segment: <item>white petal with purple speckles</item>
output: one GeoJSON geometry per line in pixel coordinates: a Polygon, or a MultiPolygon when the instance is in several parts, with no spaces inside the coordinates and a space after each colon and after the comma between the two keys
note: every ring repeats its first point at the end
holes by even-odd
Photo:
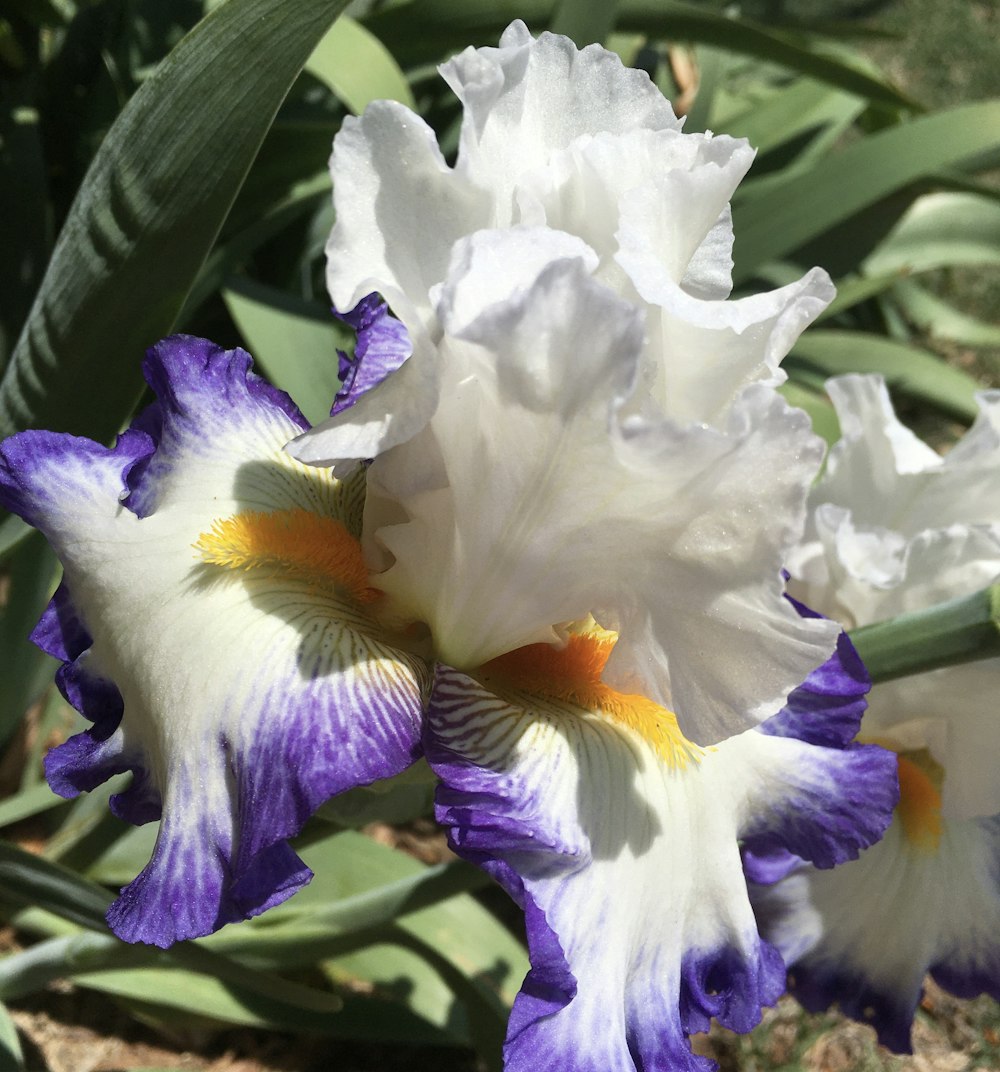
{"type": "MultiPolygon", "coordinates": [[[[836,665],[801,709],[768,733],[750,731],[704,752],[682,741],[662,711],[637,728],[568,700],[502,689],[489,666],[481,677],[503,697],[455,670],[439,669],[430,703],[425,743],[429,763],[441,779],[437,811],[457,852],[489,870],[526,910],[532,969],[513,1008],[506,1049],[506,1072],[532,1072],[539,1068],[584,1072],[623,1072],[711,1068],[713,1063],[690,1054],[688,1036],[707,1027],[711,1016],[739,1031],[749,1030],[784,989],[784,966],[774,950],[759,939],[740,863],[739,838],[785,846],[827,866],[853,856],[885,829],[895,798],[892,756],[874,747],[845,746],[856,728],[865,688],[836,665]],[[827,748],[796,737],[822,707],[844,703],[844,715],[827,748]]],[[[606,706],[627,708],[636,698],[619,696],[606,706]]]]}

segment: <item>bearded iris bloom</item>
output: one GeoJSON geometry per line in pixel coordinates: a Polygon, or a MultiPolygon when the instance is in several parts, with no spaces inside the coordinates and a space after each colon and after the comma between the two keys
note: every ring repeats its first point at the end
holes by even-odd
{"type": "Polygon", "coordinates": [[[852,745],[867,686],[863,669],[833,623],[797,611],[783,596],[783,561],[801,530],[806,492],[823,456],[806,420],[777,395],[780,357],[833,293],[822,272],[776,293],[729,301],[732,233],[727,200],[751,158],[746,145],[729,139],[686,135],[646,76],[624,69],[610,53],[546,34],[535,41],[516,23],[495,49],[469,50],[443,70],[466,107],[457,164],[448,168],[423,122],[395,104],[376,104],[337,137],[332,164],[337,221],[328,249],[331,296],[344,309],[375,290],[388,300],[410,338],[412,352],[383,378],[378,370],[343,410],[290,445],[295,456],[343,475],[370,458],[363,543],[390,618],[428,627],[437,663],[424,729],[425,756],[440,779],[436,811],[456,852],[488,869],[526,911],[532,968],[515,1005],[505,1049],[508,1070],[701,1068],[686,1039],[714,1018],[746,1031],[785,987],[781,957],[758,935],[740,862],[740,842],[792,852],[825,868],[852,857],[883,832],[896,798],[894,757],[877,747],[852,745]]]}
{"type": "Polygon", "coordinates": [[[741,842],[762,855],[777,849],[825,868],[854,857],[883,832],[896,800],[895,757],[876,746],[853,744],[867,688],[864,670],[835,624],[795,608],[784,596],[783,563],[802,532],[806,495],[824,452],[804,416],[779,397],[780,359],[833,294],[821,271],[774,293],[730,300],[732,231],[728,200],[752,156],[745,142],[687,134],[644,74],[624,69],[612,54],[512,25],[496,49],[469,50],[444,69],[466,107],[458,163],[449,169],[424,123],[395,104],[376,104],[337,138],[333,167],[337,215],[328,276],[334,303],[360,332],[329,422],[309,432],[290,402],[251,375],[245,354],[178,337],[152,351],[146,373],[160,401],[110,450],[67,437],[27,432],[3,446],[0,501],[45,531],[66,566],[66,585],[35,636],[66,662],[60,684],[96,725],[49,758],[49,780],[68,793],[132,769],[134,784],[113,806],[134,820],[164,815],[154,860],[111,910],[119,934],[164,945],[278,903],[306,879],[285,840],[323,798],[403,769],[422,749],[440,781],[436,809],[456,851],[491,872],[526,911],[532,968],[511,1016],[506,1059],[509,1070],[704,1068],[686,1041],[712,1018],[746,1031],[784,987],[782,959],[757,931],[739,855],[741,842]],[[433,675],[400,637],[428,635],[433,675]]]}
{"type": "MultiPolygon", "coordinates": [[[[829,874],[785,862],[785,880],[760,892],[758,906],[764,930],[790,962],[794,993],[812,1010],[837,1002],[845,1013],[872,1023],[882,1042],[898,1051],[910,1050],[910,1031],[926,973],[957,996],[1000,995],[1000,786],[996,777],[997,732],[996,699],[1000,681],[1000,660],[988,659],[878,684],[873,691],[863,733],[897,753],[901,800],[886,838],[857,861],[829,874]]],[[[797,595],[852,626],[868,624],[978,591],[1000,577],[1000,392],[983,393],[977,423],[944,458],[898,422],[883,382],[876,376],[846,376],[827,384],[844,432],[812,497],[806,538],[789,561],[797,595]]],[[[778,861],[749,860],[748,873],[766,883],[778,861]]]]}
{"type": "Polygon", "coordinates": [[[307,424],[287,397],[254,376],[244,351],[226,352],[202,340],[178,336],[151,349],[143,371],[158,400],[108,449],[83,438],[37,431],[25,432],[0,444],[0,503],[43,531],[64,565],[64,580],[34,635],[35,642],[64,663],[56,679],[66,698],[95,724],[48,754],[46,768],[51,787],[66,797],[94,788],[115,774],[132,771],[131,786],[111,799],[112,811],[134,824],[163,817],[152,860],[108,911],[111,928],[122,938],[164,946],[263,911],[293,894],[311,875],[286,842],[319,804],[342,790],[399,772],[417,756],[425,665],[386,643],[374,616],[376,601],[356,537],[363,488],[294,462],[282,447],[307,424]]]}

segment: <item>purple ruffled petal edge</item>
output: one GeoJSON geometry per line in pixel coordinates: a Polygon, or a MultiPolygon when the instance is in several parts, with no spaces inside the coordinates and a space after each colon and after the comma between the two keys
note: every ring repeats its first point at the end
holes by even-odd
{"type": "Polygon", "coordinates": [[[252,371],[253,360],[249,353],[238,347],[228,351],[206,339],[179,334],[165,338],[148,349],[143,362],[143,375],[156,396],[156,401],[140,413],[130,427],[130,431],[146,435],[153,446],[150,453],[127,473],[127,495],[122,502],[140,518],[148,516],[156,509],[156,489],[159,477],[173,462],[159,453],[160,445],[193,436],[210,436],[214,429],[230,423],[234,416],[250,408],[275,409],[287,416],[298,430],[307,430],[309,424],[287,394],[274,387],[252,371]]]}
{"type": "Polygon", "coordinates": [[[402,365],[413,352],[409,336],[403,324],[392,316],[377,294],[373,293],[363,298],[353,310],[343,313],[333,310],[336,316],[351,326],[358,335],[353,358],[338,350],[340,362],[339,373],[342,384],[331,410],[331,417],[353,406],[362,395],[376,386],[402,365]]]}
{"type": "MultiPolygon", "coordinates": [[[[789,695],[785,708],[755,730],[763,735],[798,739],[822,749],[838,751],[837,774],[838,791],[818,816],[805,799],[800,813],[793,809],[780,828],[757,833],[748,829],[744,841],[744,868],[750,880],[762,883],[784,877],[802,857],[823,869],[855,859],[861,851],[880,839],[890,825],[899,794],[895,755],[878,745],[856,743],[871,684],[867,672],[847,634],[841,632],[834,654],[789,695]]],[[[796,604],[805,617],[815,615],[796,604]]]]}
{"type": "MultiPolygon", "coordinates": [[[[449,844],[457,854],[487,871],[525,912],[531,967],[512,1009],[505,1046],[505,1072],[536,1072],[540,1045],[537,1035],[547,1019],[565,1008],[577,993],[577,982],[570,969],[557,934],[531,892],[532,880],[587,868],[589,861],[577,846],[560,842],[553,833],[530,821],[530,787],[517,783],[511,773],[481,769],[439,740],[433,731],[434,689],[424,731],[424,754],[441,781],[436,794],[436,818],[447,829],[449,844]]],[[[638,1068],[707,1072],[718,1066],[713,1060],[690,1052],[689,1035],[706,1029],[713,1016],[730,1029],[746,1032],[759,1022],[761,1006],[773,1004],[785,989],[785,966],[775,947],[760,939],[753,954],[724,943],[717,948],[687,951],[681,962],[676,1011],[672,1017],[668,1009],[655,1019],[638,1012],[629,1018],[628,1049],[638,1068]]],[[[592,1072],[591,1065],[568,1053],[563,1061],[547,1051],[545,1067],[567,1072],[592,1072]]],[[[438,666],[437,683],[459,672],[438,666]]],[[[637,1009],[644,1004],[642,995],[629,994],[637,1009]]],[[[659,992],[649,1000],[663,1001],[659,992]]]]}

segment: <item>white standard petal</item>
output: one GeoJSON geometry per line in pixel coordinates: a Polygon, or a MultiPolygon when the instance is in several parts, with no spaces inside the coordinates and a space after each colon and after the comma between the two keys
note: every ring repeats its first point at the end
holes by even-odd
{"type": "Polygon", "coordinates": [[[440,72],[462,102],[464,108],[457,170],[475,185],[492,193],[494,216],[489,226],[503,227],[515,222],[514,189],[521,174],[547,165],[550,156],[582,135],[608,131],[617,135],[633,129],[680,129],[671,107],[644,72],[625,67],[616,55],[594,44],[579,51],[569,38],[545,33],[534,41],[521,21],[513,23],[502,36],[499,48],[468,49],[443,66],[440,72]]]}
{"type": "Polygon", "coordinates": [[[461,236],[492,223],[488,195],[448,168],[432,131],[421,118],[395,102],[377,101],[370,105],[359,119],[347,118],[335,138],[331,165],[337,221],[327,245],[327,284],[335,306],[346,312],[372,291],[380,292],[414,336],[420,327],[433,332],[433,317],[429,300],[430,288],[444,279],[453,243],[461,236]]]}
{"type": "MultiPolygon", "coordinates": [[[[806,489],[821,460],[822,445],[810,434],[807,419],[769,392],[747,393],[722,431],[699,426],[618,424],[617,412],[632,387],[642,347],[641,324],[635,310],[589,278],[581,258],[553,261],[528,288],[486,309],[455,338],[447,334],[442,344],[441,405],[420,438],[377,459],[368,473],[373,498],[399,505],[409,519],[373,534],[396,561],[377,581],[403,616],[429,624],[443,660],[469,668],[523,644],[559,638],[553,627],[591,614],[623,632],[616,676],[637,679],[653,697],[674,707],[686,733],[699,742],[719,739],[776,711],[790,690],[830,653],[837,632],[832,623],[802,620],[782,597],[781,557],[800,532],[806,489]]],[[[510,231],[473,249],[465,275],[453,281],[452,309],[465,309],[482,295],[476,249],[492,264],[504,242],[520,243],[510,231]],[[460,294],[467,282],[473,297],[460,294]]]]}
{"type": "Polygon", "coordinates": [[[525,174],[516,191],[522,219],[578,234],[600,253],[602,260],[601,276],[628,286],[616,261],[620,241],[637,241],[662,271],[678,283],[683,279],[697,289],[720,287],[715,297],[726,297],[730,288],[732,226],[727,240],[717,229],[722,216],[728,222],[727,203],[754,157],[747,143],[723,136],[681,134],[678,130],[636,130],[620,134],[603,133],[579,138],[566,149],[554,154],[543,169],[525,174]],[[710,249],[693,265],[695,255],[711,234],[710,249]]]}
{"type": "Polygon", "coordinates": [[[856,525],[876,526],[895,531],[910,539],[925,529],[956,523],[1000,523],[1000,481],[995,477],[1000,466],[1000,438],[996,430],[999,401],[996,392],[980,395],[981,415],[962,443],[943,458],[898,421],[881,376],[848,375],[830,380],[827,387],[841,423],[842,439],[832,448],[825,474],[812,495],[814,503],[831,503],[850,509],[856,525]]]}

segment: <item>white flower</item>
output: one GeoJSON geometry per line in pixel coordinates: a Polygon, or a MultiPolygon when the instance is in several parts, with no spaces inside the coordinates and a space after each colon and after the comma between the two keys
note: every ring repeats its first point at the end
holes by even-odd
{"type": "Polygon", "coordinates": [[[364,543],[388,568],[377,577],[401,617],[428,623],[443,661],[466,670],[528,643],[561,640],[564,623],[593,617],[621,636],[608,668],[609,681],[672,707],[687,735],[704,744],[765,719],[832,650],[837,628],[830,623],[800,619],[782,598],[784,554],[799,535],[804,497],[822,454],[805,418],[776,395],[780,359],[833,293],[819,270],[780,291],[729,302],[732,232],[727,201],[753,157],[745,142],[686,134],[649,79],[596,46],[579,52],[564,38],[544,34],[536,41],[516,22],[495,49],[468,50],[442,70],[465,106],[458,161],[449,168],[425,123],[397,104],[378,102],[337,136],[332,165],[338,221],[329,245],[328,283],[336,306],[347,309],[374,290],[384,295],[409,332],[413,352],[398,370],[290,448],[300,460],[347,469],[356,460],[372,458],[364,543]]]}
{"type": "MultiPolygon", "coordinates": [[[[836,1001],[845,1013],[873,1023],[885,1045],[908,1051],[910,1029],[926,973],[961,997],[986,991],[1000,998],[1000,783],[998,776],[1000,659],[993,658],[876,684],[871,691],[864,736],[898,752],[900,799],[892,827],[882,842],[832,874],[803,867],[758,896],[762,930],[789,961],[794,992],[808,1008],[821,1009],[836,1001]]],[[[789,561],[793,592],[819,611],[839,616],[848,625],[864,625],[976,592],[1000,577],[1000,391],[980,395],[981,416],[959,444],[942,458],[897,421],[882,379],[875,376],[844,376],[827,384],[844,433],[811,497],[807,538],[789,561]]],[[[768,882],[750,859],[747,874],[768,882]]]]}

